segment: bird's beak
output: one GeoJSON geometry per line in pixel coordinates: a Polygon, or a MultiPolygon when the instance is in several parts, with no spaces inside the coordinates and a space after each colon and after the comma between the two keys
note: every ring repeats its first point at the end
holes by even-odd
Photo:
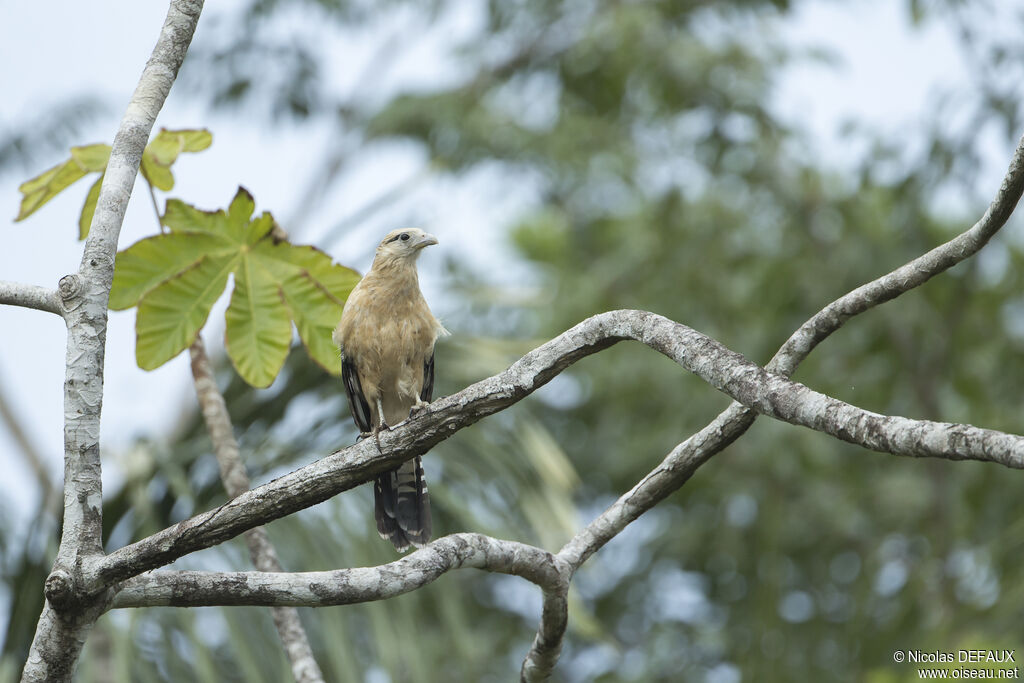
{"type": "Polygon", "coordinates": [[[420,238],[416,245],[417,248],[424,248],[431,245],[437,245],[438,241],[436,237],[428,233],[424,233],[420,238]]]}

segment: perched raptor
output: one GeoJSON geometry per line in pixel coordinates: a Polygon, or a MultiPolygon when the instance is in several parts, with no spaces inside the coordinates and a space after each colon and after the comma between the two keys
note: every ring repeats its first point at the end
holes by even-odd
{"type": "MultiPolygon", "coordinates": [[[[362,433],[379,439],[379,431],[398,424],[431,400],[434,380],[434,345],[437,338],[448,333],[432,314],[419,288],[416,261],[423,248],[437,244],[436,238],[416,228],[391,231],[378,246],[371,269],[350,293],[333,336],[341,351],[343,380],[355,422],[362,433]]],[[[431,518],[427,488],[423,475],[421,457],[417,456],[394,470],[379,476],[374,484],[375,514],[378,533],[401,551],[430,542],[431,518]]]]}

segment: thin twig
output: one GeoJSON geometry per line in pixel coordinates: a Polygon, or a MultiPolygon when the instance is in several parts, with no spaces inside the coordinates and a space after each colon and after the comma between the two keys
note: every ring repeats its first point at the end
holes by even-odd
{"type": "Polygon", "coordinates": [[[145,181],[155,214],[156,219],[158,222],[158,230],[161,234],[166,232],[166,228],[163,223],[161,216],[162,215],[153,185],[147,181],[145,181]]]}
{"type": "MultiPolygon", "coordinates": [[[[225,401],[216,384],[210,362],[200,336],[190,347],[191,366],[196,393],[219,466],[222,480],[229,497],[233,498],[250,489],[250,480],[241,456],[225,401]]],[[[307,636],[296,609],[288,606],[273,606],[272,611],[273,619],[297,683],[322,683],[323,675],[314,657],[307,636]]],[[[253,564],[261,572],[282,572],[282,566],[264,527],[255,527],[244,534],[253,564]]]]}

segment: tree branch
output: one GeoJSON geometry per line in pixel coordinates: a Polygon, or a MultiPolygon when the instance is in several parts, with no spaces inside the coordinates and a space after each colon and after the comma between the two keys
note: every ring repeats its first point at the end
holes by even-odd
{"type": "MultiPolygon", "coordinates": [[[[388,452],[380,459],[364,442],[257,489],[249,499],[235,501],[112,554],[98,576],[102,581],[157,566],[151,562],[165,562],[234,534],[233,528],[246,528],[248,513],[272,519],[319,501],[365,480],[462,428],[523,398],[576,360],[629,337],[650,345],[753,409],[796,424],[802,424],[869,448],[902,455],[991,460],[1014,467],[1024,467],[1024,439],[973,427],[877,415],[823,395],[764,370],[699,333],[655,315],[637,311],[616,311],[591,318],[527,355],[503,373],[437,402],[416,420],[421,430],[413,435],[405,424],[383,436],[388,452]],[[282,506],[280,495],[298,494],[282,506]]],[[[820,341],[851,317],[914,287],[976,252],[1006,220],[1021,195],[1023,146],[1019,146],[1005,181],[988,212],[971,230],[901,268],[837,300],[799,329],[772,361],[789,373],[820,341]]],[[[735,403],[709,426],[680,445],[654,471],[566,545],[558,555],[573,570],[626,525],[681,485],[701,463],[741,434],[753,422],[754,413],[735,403]]],[[[565,591],[545,589],[545,616],[522,670],[523,680],[546,679],[556,661],[565,627],[565,591]]]]}
{"type": "MultiPolygon", "coordinates": [[[[1003,227],[1015,209],[1024,190],[1024,136],[1019,141],[996,195],[981,219],[965,232],[889,273],[850,292],[829,304],[801,326],[778,351],[766,367],[788,377],[819,343],[841,327],[847,320],[923,284],[936,275],[974,255],[1003,227]]],[[[731,444],[753,424],[757,413],[734,402],[702,430],[675,447],[654,470],[573,537],[558,553],[575,569],[633,521],[683,485],[701,465],[731,444]]]]}
{"type": "MultiPolygon", "coordinates": [[[[643,311],[615,311],[592,317],[523,357],[502,373],[434,403],[414,420],[415,433],[408,422],[381,436],[386,452],[381,455],[365,441],[242,495],[213,511],[197,516],[111,554],[99,564],[89,586],[98,593],[104,587],[313,504],[364,481],[448,437],[452,433],[525,397],[578,359],[625,339],[634,339],[658,350],[750,409],[793,423],[807,426],[870,449],[906,456],[986,460],[1018,468],[1024,467],[1024,438],[974,427],[878,415],[824,395],[760,367],[688,327],[643,311]]],[[[851,316],[897,296],[976,252],[1006,220],[1022,193],[1022,149],[1020,145],[996,201],[978,224],[962,236],[838,300],[800,329],[772,363],[787,373],[822,339],[851,316]]],[[[699,465],[742,433],[754,418],[751,412],[735,405],[699,433],[682,444],[659,467],[564,548],[559,557],[573,569],[634,518],[682,484],[699,465]]],[[[544,677],[556,660],[564,627],[559,601],[564,594],[546,590],[545,619],[523,668],[523,678],[544,677]]]]}
{"type": "Polygon", "coordinates": [[[245,493],[215,509],[196,516],[111,553],[100,562],[89,586],[94,591],[170,562],[186,554],[215,545],[246,530],[303,509],[364,482],[430,448],[465,427],[524,398],[574,362],[624,339],[635,339],[664,354],[720,390],[757,411],[796,424],[807,426],[868,448],[907,456],[992,461],[1012,467],[1024,467],[1024,437],[966,426],[881,416],[834,399],[767,371],[710,338],[680,324],[648,312],[624,310],[604,313],[590,318],[524,356],[504,372],[436,401],[413,419],[381,434],[382,454],[373,440],[362,441],[245,493]],[[911,430],[913,437],[901,436],[900,429],[911,430]]]}
{"type": "MultiPolygon", "coordinates": [[[[197,338],[190,348],[191,366],[196,393],[220,469],[221,478],[229,497],[235,497],[250,489],[250,478],[241,457],[225,401],[217,386],[201,337],[197,338]]],[[[291,666],[296,683],[322,683],[323,675],[314,657],[305,631],[295,607],[273,606],[272,611],[273,619],[291,666]]],[[[256,527],[244,533],[253,565],[261,572],[282,572],[282,567],[264,527],[256,527]]]]}
{"type": "Polygon", "coordinates": [[[889,273],[848,293],[828,305],[803,324],[784,344],[766,367],[770,370],[789,376],[820,342],[842,326],[849,318],[895,298],[904,293],[923,284],[933,277],[974,255],[1003,227],[1014,211],[1024,191],[1024,137],[1021,137],[1013,154],[1008,169],[994,198],[980,220],[965,232],[889,273]]]}
{"type": "Polygon", "coordinates": [[[536,635],[521,667],[521,683],[531,683],[548,680],[559,658],[563,638],[568,622],[568,590],[573,568],[556,555],[555,560],[562,570],[560,574],[561,581],[558,586],[543,589],[542,615],[536,635]]]}
{"type": "Polygon", "coordinates": [[[34,285],[4,281],[0,281],[0,304],[4,304],[25,307],[53,313],[63,317],[64,313],[59,295],[57,291],[34,285]]]}
{"type": "Polygon", "coordinates": [[[560,583],[558,563],[552,554],[533,546],[474,533],[461,533],[443,537],[393,562],[379,566],[312,572],[238,572],[158,571],[146,573],[125,581],[111,604],[112,608],[162,606],[188,607],[226,605],[273,606],[280,605],[318,607],[352,604],[387,599],[421,588],[453,569],[473,568],[522,577],[545,589],[557,590],[560,583]]]}
{"type": "Polygon", "coordinates": [[[46,582],[47,608],[43,610],[22,676],[23,681],[70,681],[87,632],[102,611],[102,596],[84,594],[82,577],[102,556],[102,493],[99,445],[107,307],[118,237],[143,151],[156,117],[165,100],[190,44],[203,4],[202,0],[172,0],[164,25],[115,136],[93,220],[78,273],[61,278],[60,293],[68,329],[65,390],[65,472],[63,532],[54,567],[46,582]]]}
{"type": "MultiPolygon", "coordinates": [[[[898,268],[848,293],[824,307],[794,332],[765,368],[788,377],[821,341],[837,330],[849,319],[923,284],[933,277],[977,253],[1005,224],[1015,209],[1024,190],[1024,136],[1019,141],[996,195],[981,219],[965,232],[898,268]]],[[[675,447],[654,470],[571,539],[558,553],[576,568],[635,519],[682,486],[702,464],[729,445],[745,432],[756,418],[756,413],[734,402],[703,429],[675,447]]]]}
{"type": "Polygon", "coordinates": [[[352,604],[387,599],[419,589],[455,569],[472,568],[518,576],[538,585],[543,591],[541,628],[525,661],[521,675],[523,681],[545,680],[556,663],[568,617],[567,598],[571,568],[556,556],[537,547],[473,533],[461,533],[443,537],[401,559],[381,566],[300,573],[172,571],[151,572],[126,580],[112,601],[111,608],[166,606],[190,607],[205,606],[296,606],[319,607],[352,604]]]}

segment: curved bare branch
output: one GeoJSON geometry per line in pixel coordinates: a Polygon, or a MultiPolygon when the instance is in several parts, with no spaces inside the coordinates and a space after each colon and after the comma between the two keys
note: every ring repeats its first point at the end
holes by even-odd
{"type": "Polygon", "coordinates": [[[976,254],[1005,224],[1014,211],[1024,191],[1024,136],[1019,141],[997,193],[984,214],[970,229],[902,266],[850,292],[829,304],[803,324],[784,344],[766,367],[770,370],[789,376],[819,343],[842,326],[849,318],[895,298],[904,293],[923,284],[936,275],[976,254]]]}
{"type": "MultiPolygon", "coordinates": [[[[247,470],[241,458],[238,445],[225,401],[216,383],[210,361],[201,338],[197,337],[189,349],[193,381],[201,411],[211,439],[225,489],[231,498],[249,489],[251,485],[247,470]]],[[[280,637],[296,683],[317,683],[325,680],[313,653],[306,633],[296,608],[287,606],[273,606],[271,610],[274,623],[280,637]]],[[[253,565],[261,572],[282,572],[282,565],[264,527],[255,527],[244,534],[253,565]]]]}
{"type": "Polygon", "coordinates": [[[521,683],[531,683],[548,680],[557,663],[561,649],[564,634],[568,624],[568,589],[573,569],[559,557],[555,556],[563,570],[560,575],[562,583],[553,590],[544,588],[543,597],[542,614],[537,632],[521,667],[521,683]]]}
{"type": "Polygon", "coordinates": [[[97,566],[90,585],[94,591],[168,563],[181,556],[222,542],[251,528],[303,509],[362,483],[433,446],[463,428],[524,398],[577,360],[625,339],[635,339],[657,350],[750,408],[791,423],[806,426],[871,449],[907,456],[992,461],[1016,468],[1024,467],[1024,437],[966,426],[879,415],[831,398],[764,369],[693,329],[650,312],[623,310],[595,315],[531,352],[503,372],[435,402],[414,418],[381,435],[382,454],[373,440],[366,440],[244,493],[216,509],[200,514],[107,555],[97,566]]]}
{"type": "Polygon", "coordinates": [[[550,553],[534,546],[473,533],[461,533],[443,537],[400,559],[380,566],[312,572],[240,572],[158,571],[146,573],[125,581],[111,603],[111,608],[162,606],[194,607],[215,605],[288,606],[318,607],[359,603],[387,599],[410,592],[431,583],[450,570],[472,568],[519,576],[547,590],[559,591],[563,581],[558,559],[550,553]]]}
{"type": "Polygon", "coordinates": [[[190,607],[203,606],[224,606],[319,607],[352,604],[387,599],[419,589],[455,569],[472,568],[518,576],[538,585],[543,591],[541,626],[521,671],[522,681],[546,680],[556,663],[568,617],[568,590],[571,567],[554,555],[534,546],[473,533],[461,533],[443,537],[401,559],[381,566],[313,572],[244,572],[158,571],[146,573],[123,582],[110,604],[111,608],[166,606],[190,607]]]}
{"type": "MultiPolygon", "coordinates": [[[[850,318],[897,297],[977,253],[1005,224],[1015,209],[1024,190],[1024,136],[1019,141],[998,191],[982,218],[965,232],[902,266],[846,294],[820,310],[791,335],[766,367],[788,377],[819,343],[841,327],[850,318]]],[[[633,521],[684,484],[702,464],[727,447],[747,430],[757,417],[754,411],[734,402],[703,429],[675,447],[654,470],[574,536],[558,553],[575,569],[633,521]]]]}
{"type": "MultiPolygon", "coordinates": [[[[828,397],[756,365],[688,327],[643,311],[615,311],[592,317],[523,357],[502,373],[438,401],[409,424],[401,425],[381,438],[386,451],[382,457],[364,441],[238,497],[218,509],[193,518],[111,554],[100,563],[89,586],[97,592],[110,585],[320,501],[360,483],[435,444],[464,427],[525,397],[577,360],[625,339],[635,339],[666,355],[738,401],[709,426],[676,448],[662,464],[572,541],[555,558],[571,569],[559,573],[567,584],[570,572],[637,516],[679,487],[701,463],[741,434],[753,420],[755,411],[795,424],[807,426],[870,449],[907,456],[986,460],[1018,468],[1024,467],[1024,438],[974,427],[879,415],[828,397]]],[[[851,317],[916,286],[976,252],[1007,219],[1019,199],[1024,181],[1021,145],[996,200],[979,223],[958,238],[834,302],[797,331],[769,366],[788,374],[815,345],[851,317]]],[[[556,661],[565,627],[565,590],[545,588],[545,617],[522,671],[524,681],[546,678],[556,661]]]]}
{"type": "MultiPolygon", "coordinates": [[[[997,193],[982,218],[965,232],[902,266],[848,293],[824,307],[794,332],[765,368],[788,377],[819,343],[842,326],[847,320],[923,284],[933,277],[974,255],[1003,227],[1015,209],[1024,190],[1024,136],[1019,141],[997,193]]],[[[559,553],[576,568],[635,519],[682,486],[702,464],[729,445],[745,432],[756,418],[756,413],[739,403],[733,403],[704,428],[675,447],[654,470],[571,539],[559,553]]]]}

